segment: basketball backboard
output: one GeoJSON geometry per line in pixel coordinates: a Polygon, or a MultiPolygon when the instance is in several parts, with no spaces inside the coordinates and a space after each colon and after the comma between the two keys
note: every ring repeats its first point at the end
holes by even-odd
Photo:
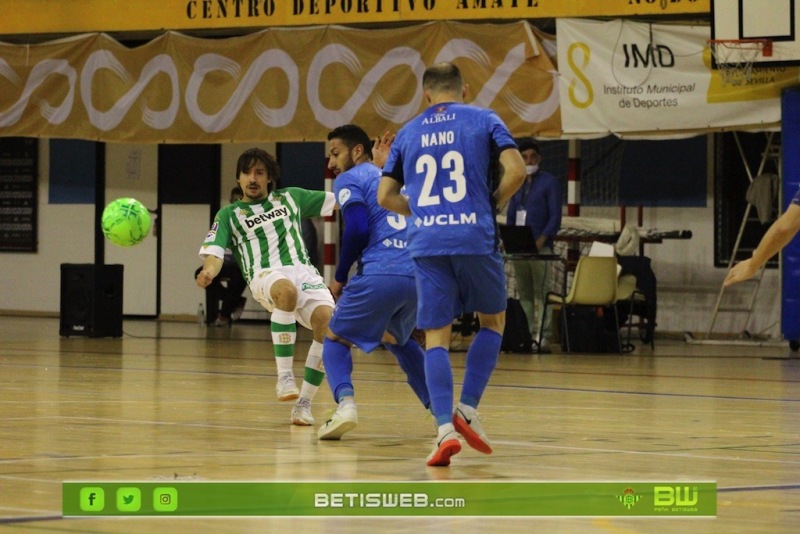
{"type": "Polygon", "coordinates": [[[771,53],[758,52],[752,59],[754,66],[761,67],[784,65],[800,65],[800,43],[797,32],[800,27],[800,0],[711,0],[711,40],[753,40],[769,45],[764,49],[771,48],[771,53]]]}

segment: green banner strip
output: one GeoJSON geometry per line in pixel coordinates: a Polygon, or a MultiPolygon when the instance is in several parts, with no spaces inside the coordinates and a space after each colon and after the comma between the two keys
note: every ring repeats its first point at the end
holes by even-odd
{"type": "Polygon", "coordinates": [[[445,482],[441,481],[383,482],[92,482],[63,482],[63,516],[422,516],[649,516],[714,517],[717,512],[716,482],[445,482]]]}

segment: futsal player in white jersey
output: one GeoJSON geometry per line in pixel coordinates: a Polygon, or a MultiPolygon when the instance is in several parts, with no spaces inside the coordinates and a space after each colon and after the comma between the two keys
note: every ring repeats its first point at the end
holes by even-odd
{"type": "MultiPolygon", "coordinates": [[[[338,406],[336,412],[319,428],[318,437],[323,440],[337,440],[357,425],[358,419],[353,382],[351,377],[353,365],[351,347],[356,346],[369,354],[382,343],[395,356],[411,387],[424,407],[428,408],[430,402],[424,374],[424,352],[411,335],[416,323],[417,300],[413,264],[406,248],[406,219],[380,207],[377,203],[377,188],[381,178],[381,169],[373,163],[372,142],[366,132],[357,125],[347,124],[336,128],[328,134],[329,148],[328,168],[335,172],[334,192],[340,207],[345,226],[341,242],[339,261],[330,289],[338,299],[323,347],[323,359],[330,387],[338,406]],[[357,272],[350,278],[350,269],[357,262],[357,272]]],[[[391,137],[387,134],[375,142],[375,163],[383,163],[391,137]]]]}
{"type": "Polygon", "coordinates": [[[507,201],[525,180],[525,165],[514,139],[503,122],[493,111],[465,104],[466,88],[458,68],[449,62],[427,67],[421,84],[429,107],[399,130],[390,151],[378,191],[379,205],[408,217],[408,247],[415,264],[418,299],[417,325],[426,332],[425,371],[432,409],[439,427],[435,447],[427,459],[427,466],[447,466],[451,457],[462,449],[457,432],[475,449],[486,454],[493,452],[490,443],[478,419],[477,408],[497,361],[504,328],[507,297],[504,268],[495,223],[496,206],[507,201]],[[461,313],[477,312],[481,327],[467,351],[465,376],[459,402],[454,410],[453,377],[449,357],[449,345],[453,319],[461,313]],[[499,172],[499,183],[493,179],[493,172],[499,172]],[[405,185],[407,197],[400,192],[405,185]]]}
{"type": "Polygon", "coordinates": [[[330,215],[336,206],[333,193],[290,187],[277,190],[280,173],[279,165],[273,156],[262,149],[250,148],[238,158],[236,173],[238,183],[245,195],[242,199],[219,210],[199,253],[204,259],[203,269],[197,274],[197,284],[204,288],[219,274],[226,248],[231,249],[255,299],[271,313],[270,327],[278,373],[276,392],[279,401],[297,400],[292,410],[291,421],[294,425],[309,426],[315,423],[310,408],[311,402],[324,378],[322,358],[322,345],[334,305],[332,295],[311,260],[303,238],[301,222],[304,218],[330,215]],[[298,391],[293,372],[294,349],[296,338],[296,321],[313,332],[313,340],[306,359],[303,384],[298,391]]]}

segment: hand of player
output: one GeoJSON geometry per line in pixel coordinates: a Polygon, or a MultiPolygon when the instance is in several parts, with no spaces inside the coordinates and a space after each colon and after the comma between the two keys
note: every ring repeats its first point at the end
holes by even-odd
{"type": "Polygon", "coordinates": [[[343,290],[344,284],[341,283],[335,280],[330,283],[329,288],[335,300],[339,299],[341,295],[343,290]]]}
{"type": "Polygon", "coordinates": [[[209,270],[201,270],[198,274],[196,278],[196,282],[199,287],[204,288],[211,284],[214,277],[209,270]]]}
{"type": "Polygon", "coordinates": [[[723,283],[724,288],[748,279],[754,276],[757,270],[753,268],[752,261],[751,259],[741,261],[730,270],[723,283]]]}
{"type": "Polygon", "coordinates": [[[373,163],[379,167],[383,167],[388,157],[391,145],[395,139],[395,135],[387,131],[380,137],[376,138],[372,149],[373,159],[373,163]]]}

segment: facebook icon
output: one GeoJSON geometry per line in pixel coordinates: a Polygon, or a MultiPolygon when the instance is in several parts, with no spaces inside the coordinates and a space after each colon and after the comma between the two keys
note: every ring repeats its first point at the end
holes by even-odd
{"type": "Polygon", "coordinates": [[[104,490],[99,487],[83,487],[80,491],[80,510],[87,512],[101,512],[104,508],[104,490]]]}

